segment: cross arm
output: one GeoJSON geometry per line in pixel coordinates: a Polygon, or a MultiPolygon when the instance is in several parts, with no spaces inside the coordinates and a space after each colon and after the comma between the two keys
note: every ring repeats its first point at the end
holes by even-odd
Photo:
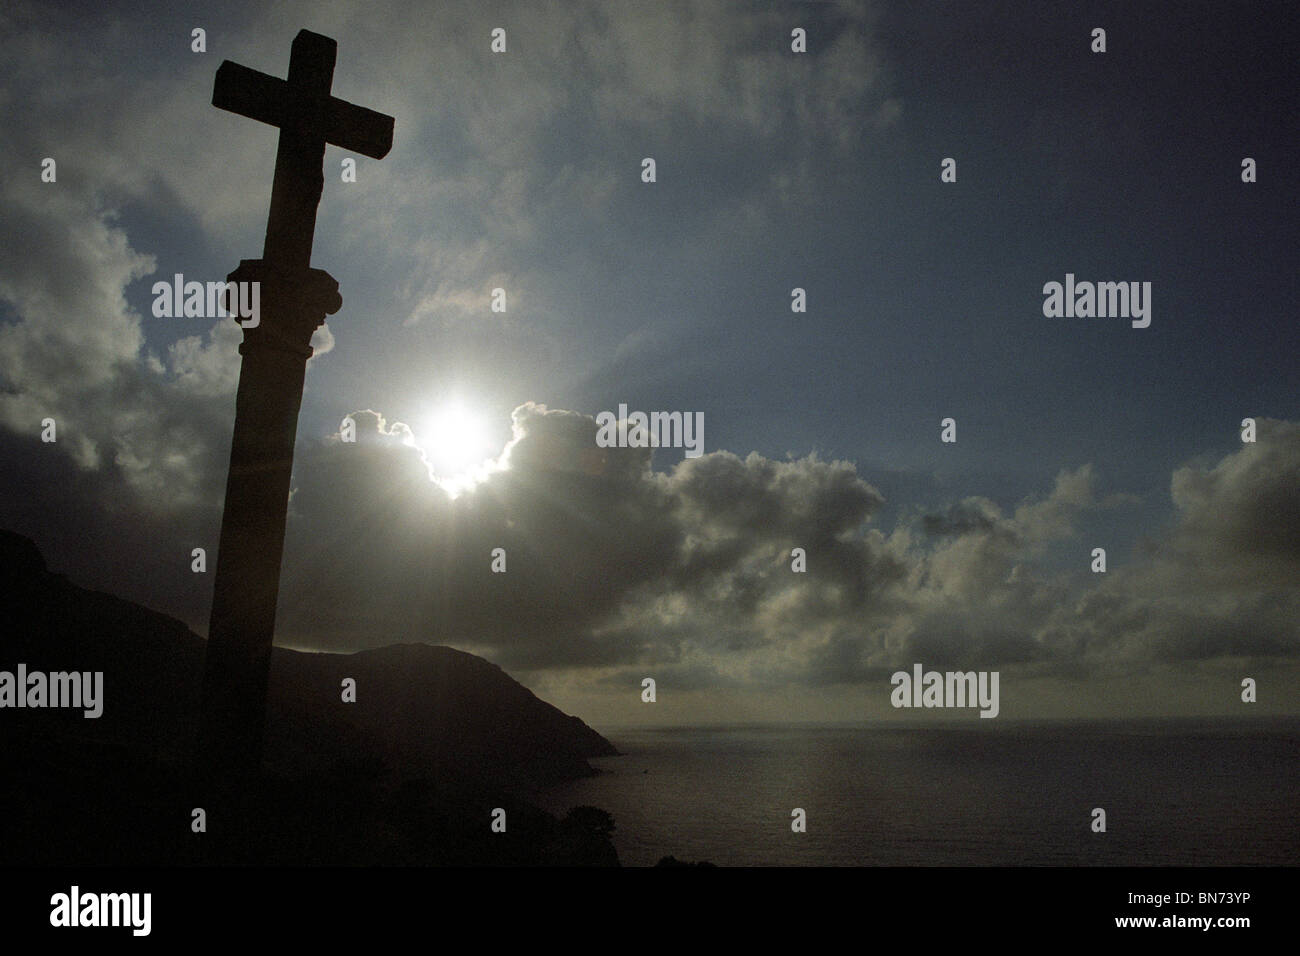
{"type": "Polygon", "coordinates": [[[227,60],[218,67],[213,89],[212,106],[281,128],[285,126],[288,91],[285,81],[227,60]]]}
{"type": "Polygon", "coordinates": [[[375,159],[382,159],[391,150],[395,118],[336,98],[331,96],[326,107],[326,120],[329,133],[327,141],[342,148],[375,159]]]}
{"type": "MultiPolygon", "coordinates": [[[[292,101],[288,82],[227,60],[217,70],[212,99],[213,106],[283,129],[287,125],[292,101]]],[[[371,158],[382,159],[391,149],[394,125],[394,118],[331,96],[325,104],[323,139],[327,142],[371,158]]]]}

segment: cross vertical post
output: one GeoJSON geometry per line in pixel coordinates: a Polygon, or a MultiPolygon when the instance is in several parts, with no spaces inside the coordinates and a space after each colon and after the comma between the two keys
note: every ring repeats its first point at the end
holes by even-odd
{"type": "Polygon", "coordinates": [[[226,281],[261,283],[258,324],[245,327],[229,468],[215,574],[199,726],[199,761],[209,778],[230,782],[256,774],[261,765],[272,645],[297,424],[312,332],[342,305],[337,282],[324,271],[310,267],[316,215],[322,191],[324,150],[327,142],[378,159],[390,150],[394,121],[389,117],[338,99],[330,94],[337,49],[335,40],[302,29],[293,42],[287,81],[226,61],[217,70],[212,105],[281,128],[262,260],[243,260],[226,281]]]}

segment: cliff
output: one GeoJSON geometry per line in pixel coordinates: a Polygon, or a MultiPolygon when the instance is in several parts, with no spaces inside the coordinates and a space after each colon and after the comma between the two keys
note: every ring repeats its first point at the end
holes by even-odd
{"type": "MultiPolygon", "coordinates": [[[[576,862],[562,843],[580,830],[584,857],[607,857],[607,842],[582,830],[582,818],[557,822],[519,796],[530,788],[594,773],[586,758],[617,753],[611,744],[581,721],[544,702],[492,663],[449,647],[406,643],[352,654],[311,653],[275,648],[269,696],[264,793],[250,796],[249,814],[268,817],[246,862],[576,862]],[[483,842],[490,809],[510,807],[513,839],[483,842]],[[355,703],[341,699],[344,677],[356,681],[355,703]]],[[[79,587],[48,570],[34,542],[0,530],[0,583],[5,621],[0,638],[0,670],[103,672],[102,717],[87,720],[80,709],[0,709],[0,815],[28,824],[0,852],[0,862],[164,861],[187,860],[194,847],[184,848],[192,799],[184,783],[200,692],[205,642],[179,621],[113,596],[79,587]],[[138,832],[117,837],[107,832],[124,820],[138,832]],[[161,831],[155,816],[178,815],[161,831]]]]}

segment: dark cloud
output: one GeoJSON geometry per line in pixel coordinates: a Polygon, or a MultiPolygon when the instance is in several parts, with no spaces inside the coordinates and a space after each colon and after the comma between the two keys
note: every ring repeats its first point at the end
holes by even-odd
{"type": "Polygon", "coordinates": [[[715,452],[654,473],[647,449],[596,449],[593,417],[526,404],[513,413],[514,438],[487,480],[455,499],[430,482],[419,450],[375,416],[353,415],[382,442],[328,443],[304,459],[295,503],[295,538],[284,624],[306,640],[353,646],[402,638],[462,642],[520,669],[615,668],[634,663],[673,667],[725,681],[830,683],[866,680],[913,661],[962,668],[1130,659],[1159,661],[1241,654],[1292,654],[1294,583],[1273,592],[1237,585],[1229,593],[1236,623],[1208,608],[1200,578],[1163,591],[1155,584],[1200,572],[1188,562],[1189,541],[1206,542],[1207,514],[1222,530],[1215,575],[1259,553],[1258,541],[1238,533],[1260,501],[1290,501],[1296,492],[1288,470],[1297,442],[1294,428],[1266,427],[1259,447],[1248,447],[1207,472],[1180,470],[1176,488],[1197,487],[1198,495],[1175,494],[1183,509],[1165,554],[1091,578],[1036,568],[1033,560],[1047,543],[1072,537],[1077,516],[1114,503],[1095,494],[1096,478],[1090,467],[1060,473],[1050,494],[1023,502],[1008,514],[987,499],[970,498],[919,523],[937,543],[928,547],[902,526],[887,536],[869,526],[883,499],[848,463],[807,458],[785,461],[715,452]],[[507,550],[507,574],[489,570],[494,547],[507,550]],[[792,571],[791,549],[806,549],[808,572],[792,571]],[[341,560],[366,571],[330,574],[341,560]]]}
{"type": "Polygon", "coordinates": [[[923,515],[922,527],[926,534],[937,536],[959,536],[972,533],[1008,534],[1008,530],[1001,526],[996,508],[985,499],[970,499],[954,506],[944,513],[923,515]]]}
{"type": "Polygon", "coordinates": [[[1171,483],[1171,496],[1181,516],[1175,546],[1180,552],[1206,560],[1233,563],[1252,557],[1292,570],[1300,563],[1300,423],[1263,419],[1259,420],[1257,442],[1243,444],[1241,450],[1209,469],[1187,466],[1175,470],[1171,483]]]}
{"type": "Polygon", "coordinates": [[[776,639],[770,628],[794,632],[805,624],[836,619],[864,606],[873,590],[902,579],[901,564],[859,533],[882,499],[848,464],[807,459],[785,462],[720,453],[682,461],[668,474],[652,472],[647,449],[598,449],[593,417],[527,404],[513,414],[514,434],[496,469],[470,491],[453,498],[434,483],[408,433],[370,412],[353,413],[359,440],[352,445],[333,439],[301,453],[282,603],[281,632],[287,640],[353,646],[403,639],[445,640],[491,650],[508,667],[600,666],[639,660],[671,661],[702,649],[735,655],[769,645],[776,639]],[[804,547],[815,567],[814,574],[795,574],[790,567],[793,547],[804,547]],[[491,571],[493,548],[505,549],[505,574],[491,571]]]}
{"type": "Polygon", "coordinates": [[[1295,544],[1300,512],[1300,424],[1260,418],[1257,443],[1246,443],[1213,465],[1187,464],[1173,472],[1170,491],[1177,513],[1172,528],[1148,546],[1142,560],[1105,580],[1051,619],[1044,628],[1044,642],[1065,652],[1112,659],[1173,661],[1233,657],[1292,657],[1300,654],[1300,557],[1295,544]]]}

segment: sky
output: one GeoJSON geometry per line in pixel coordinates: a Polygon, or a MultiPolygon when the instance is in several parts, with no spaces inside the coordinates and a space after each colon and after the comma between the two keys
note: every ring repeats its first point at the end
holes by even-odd
{"type": "Polygon", "coordinates": [[[545,698],[597,725],[892,718],[890,674],[913,667],[1000,671],[1003,718],[1300,714],[1300,424],[1294,176],[1297,88],[1284,5],[1184,3],[491,3],[65,4],[61,11],[17,0],[0,17],[0,525],[33,537],[54,571],[176,616],[205,635],[239,369],[240,328],[230,319],[155,317],[153,282],[218,279],[262,250],[277,130],[210,105],[214,75],[223,58],[284,77],[292,38],[303,27],[339,41],[333,95],[395,117],[394,148],[382,161],[356,156],[356,182],[343,181],[344,150],[329,146],[312,263],[338,279],[344,305],[316,334],[301,411],[277,624],[278,644],[339,652],[421,639],[483,654],[545,698]],[[620,409],[702,414],[704,451],[597,447],[596,415],[620,409]],[[1150,320],[1044,315],[1045,283],[1150,282],[1150,320]],[[1240,701],[1244,677],[1258,681],[1258,703],[1240,701]],[[657,681],[654,706],[641,701],[643,678],[657,681]],[[194,547],[210,556],[206,573],[191,570],[194,547]]]}

